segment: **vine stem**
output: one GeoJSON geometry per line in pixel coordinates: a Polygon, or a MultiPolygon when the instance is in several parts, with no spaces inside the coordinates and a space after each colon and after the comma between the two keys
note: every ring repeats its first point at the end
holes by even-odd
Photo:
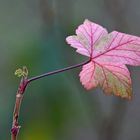
{"type": "MultiPolygon", "coordinates": [[[[24,76],[22,78],[19,85],[16,95],[15,108],[14,106],[13,119],[11,133],[11,140],[17,140],[18,135],[20,127],[18,123],[19,116],[20,110],[21,105],[24,93],[27,87],[30,82],[38,80],[45,77],[59,73],[70,70],[76,68],[80,67],[90,62],[92,60],[90,60],[74,65],[61,69],[60,69],[53,71],[42,74],[38,76],[33,77],[29,79],[27,79],[27,76],[28,74],[24,76]]],[[[28,69],[24,69],[22,70],[26,73],[28,73],[27,70],[28,69]]]]}

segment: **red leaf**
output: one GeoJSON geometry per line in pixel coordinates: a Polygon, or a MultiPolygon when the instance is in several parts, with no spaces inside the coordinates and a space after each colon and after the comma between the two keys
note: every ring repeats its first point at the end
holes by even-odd
{"type": "Polygon", "coordinates": [[[130,74],[125,64],[136,66],[140,66],[140,38],[135,36],[122,33],[115,31],[112,32],[108,34],[106,30],[103,27],[88,20],[84,20],[86,21],[81,25],[80,25],[76,31],[76,35],[67,37],[66,39],[68,43],[69,44],[73,47],[77,49],[77,52],[86,56],[90,57],[91,61],[87,64],[83,66],[82,70],[80,73],[80,80],[83,86],[87,89],[91,89],[100,86],[106,94],[112,94],[126,98],[131,98],[132,94],[132,91],[130,74]]]}

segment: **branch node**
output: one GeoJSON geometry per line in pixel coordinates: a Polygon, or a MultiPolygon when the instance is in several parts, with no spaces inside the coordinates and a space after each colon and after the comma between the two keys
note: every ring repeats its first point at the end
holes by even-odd
{"type": "Polygon", "coordinates": [[[20,128],[22,127],[18,125],[13,127],[12,126],[11,133],[15,136],[17,136],[18,133],[20,128]]]}

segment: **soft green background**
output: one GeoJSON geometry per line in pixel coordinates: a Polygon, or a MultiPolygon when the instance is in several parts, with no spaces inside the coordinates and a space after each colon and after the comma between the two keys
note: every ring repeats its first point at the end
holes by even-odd
{"type": "MultiPolygon", "coordinates": [[[[55,70],[61,68],[84,61],[87,58],[75,53],[75,50],[66,44],[65,39],[68,35],[74,34],[75,28],[85,20],[83,19],[88,19],[104,26],[110,31],[115,30],[131,34],[140,35],[140,12],[139,8],[140,2],[139,0],[0,0],[0,140],[10,140],[10,131],[12,120],[12,116],[15,98],[15,94],[20,80],[14,76],[14,71],[25,64],[29,70],[30,77],[49,71],[55,70]]],[[[140,128],[139,122],[140,118],[140,92],[139,82],[140,80],[140,69],[137,67],[133,68],[129,67],[132,73],[133,87],[133,101],[127,101],[117,97],[105,96],[100,89],[90,91],[86,91],[81,85],[79,81],[79,76],[80,68],[56,75],[34,82],[28,87],[22,104],[19,121],[21,126],[21,129],[18,140],[100,140],[140,140],[140,134],[139,132],[140,128]]]]}

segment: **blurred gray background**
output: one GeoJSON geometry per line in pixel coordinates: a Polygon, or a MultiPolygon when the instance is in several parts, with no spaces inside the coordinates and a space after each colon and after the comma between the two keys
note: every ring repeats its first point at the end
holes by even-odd
{"type": "MultiPolygon", "coordinates": [[[[10,131],[12,120],[12,116],[15,99],[15,94],[20,80],[13,74],[16,69],[24,65],[28,66],[30,77],[47,71],[51,71],[84,61],[86,58],[78,54],[66,44],[65,39],[68,35],[74,34],[76,27],[82,23],[84,19],[88,19],[102,25],[110,31],[115,30],[139,36],[140,34],[140,1],[138,0],[21,0],[0,0],[0,140],[10,140],[10,131]]],[[[19,136],[19,140],[133,140],[140,140],[140,108],[140,67],[129,67],[132,76],[133,90],[133,98],[131,102],[117,97],[109,96],[104,95],[100,89],[90,91],[86,91],[79,82],[79,76],[80,68],[43,79],[32,83],[28,88],[24,97],[21,109],[19,122],[22,127],[19,136]]]]}

